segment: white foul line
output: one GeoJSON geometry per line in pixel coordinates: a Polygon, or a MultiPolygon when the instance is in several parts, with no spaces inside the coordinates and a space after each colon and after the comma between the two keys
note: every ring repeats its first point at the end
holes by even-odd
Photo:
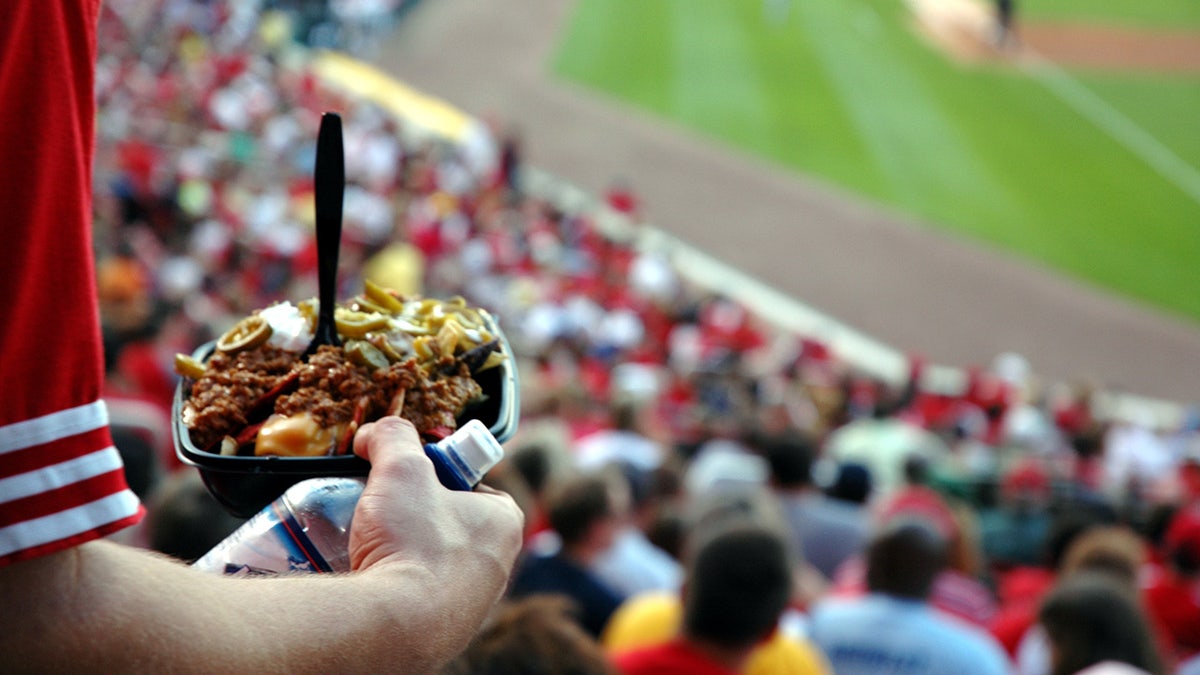
{"type": "Polygon", "coordinates": [[[1030,70],[1049,91],[1142,160],[1195,201],[1200,204],[1200,172],[1179,157],[1150,134],[1053,63],[1037,54],[1031,54],[1030,70]]]}

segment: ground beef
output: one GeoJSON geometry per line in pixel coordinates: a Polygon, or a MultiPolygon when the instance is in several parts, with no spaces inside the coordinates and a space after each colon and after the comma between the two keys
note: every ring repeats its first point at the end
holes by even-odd
{"type": "Polygon", "coordinates": [[[227,435],[235,435],[247,426],[249,411],[265,394],[284,380],[296,361],[296,355],[269,345],[264,345],[257,349],[243,351],[233,355],[217,351],[208,359],[205,375],[193,384],[185,412],[185,419],[191,432],[193,442],[198,448],[209,449],[227,435]]]}
{"type": "Polygon", "coordinates": [[[358,420],[363,423],[377,419],[390,411],[397,396],[403,394],[403,417],[410,420],[422,434],[440,436],[457,428],[457,418],[469,402],[482,396],[482,390],[465,365],[450,359],[435,365],[430,376],[412,358],[374,371],[347,361],[342,347],[323,346],[305,363],[295,354],[267,345],[231,356],[217,352],[209,361],[205,375],[194,384],[187,405],[187,421],[194,445],[211,450],[226,435],[234,436],[273,413],[288,416],[308,411],[323,428],[358,420]],[[279,387],[273,406],[261,406],[264,395],[279,387]]]}
{"type": "Polygon", "coordinates": [[[409,389],[406,395],[403,416],[411,421],[417,429],[426,432],[436,431],[449,432],[457,428],[457,416],[468,403],[480,397],[482,393],[481,387],[470,375],[464,365],[456,373],[441,376],[435,380],[426,379],[417,387],[409,389]]]}
{"type": "Polygon", "coordinates": [[[297,363],[298,387],[295,392],[281,397],[275,404],[274,413],[289,416],[308,411],[320,427],[327,428],[348,422],[353,418],[355,407],[359,399],[372,389],[370,373],[365,367],[355,365],[347,361],[341,347],[323,346],[305,363],[297,363]]]}
{"type": "Polygon", "coordinates": [[[420,387],[425,379],[424,374],[415,359],[411,358],[406,361],[392,364],[389,368],[377,370],[371,375],[377,386],[372,400],[373,410],[380,410],[381,414],[395,408],[393,404],[397,395],[404,396],[407,391],[420,387]]]}

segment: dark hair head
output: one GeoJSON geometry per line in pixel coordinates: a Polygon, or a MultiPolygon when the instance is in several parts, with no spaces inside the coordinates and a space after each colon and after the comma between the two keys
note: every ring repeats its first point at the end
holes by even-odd
{"type": "Polygon", "coordinates": [[[1084,459],[1088,459],[1100,455],[1103,450],[1103,434],[1096,430],[1088,430],[1074,435],[1070,439],[1070,445],[1077,456],[1084,459]]]}
{"type": "Polygon", "coordinates": [[[659,512],[647,528],[646,537],[653,545],[667,553],[676,560],[681,560],[684,555],[688,528],[684,517],[678,510],[672,507],[668,507],[659,512]]]}
{"type": "Polygon", "coordinates": [[[609,408],[610,422],[615,429],[629,431],[635,430],[638,425],[638,415],[639,409],[636,401],[624,398],[612,401],[609,408]]]}
{"type": "Polygon", "coordinates": [[[825,490],[829,497],[858,504],[865,504],[872,492],[872,478],[869,470],[865,465],[850,462],[839,465],[833,483],[825,490]]]}
{"type": "Polygon", "coordinates": [[[684,597],[684,630],[690,637],[732,649],[749,648],[770,634],[791,597],[792,571],[787,546],[775,532],[763,527],[739,525],[714,534],[699,546],[690,562],[684,597]]]}
{"type": "Polygon", "coordinates": [[[570,602],[562,596],[536,595],[501,605],[494,614],[493,618],[473,640],[466,650],[443,671],[443,675],[508,675],[514,673],[537,675],[616,675],[600,645],[573,620],[570,602]]]}
{"type": "Polygon", "coordinates": [[[1046,537],[1045,548],[1047,559],[1047,567],[1056,571],[1061,567],[1067,551],[1076,540],[1090,529],[1100,526],[1114,524],[1115,520],[1106,517],[1095,509],[1080,505],[1067,504],[1063,511],[1053,519],[1046,537]]]}
{"type": "Polygon", "coordinates": [[[513,467],[522,478],[531,491],[536,494],[541,494],[550,475],[551,465],[548,451],[543,445],[534,444],[517,449],[510,455],[509,459],[513,467]]]}
{"type": "Polygon", "coordinates": [[[760,445],[769,464],[771,476],[776,485],[784,489],[804,487],[813,483],[811,474],[817,448],[810,438],[801,434],[787,434],[764,440],[760,445]]]}
{"type": "Polygon", "coordinates": [[[924,600],[929,597],[935,579],[948,563],[949,548],[948,541],[933,525],[925,521],[900,516],[884,525],[869,543],[866,552],[868,590],[903,598],[924,600]]]}
{"type": "Polygon", "coordinates": [[[1066,578],[1048,594],[1040,609],[1039,619],[1053,646],[1052,674],[1067,675],[1104,661],[1114,661],[1135,666],[1154,673],[1162,672],[1151,629],[1133,591],[1105,574],[1083,572],[1066,578]]]}
{"type": "Polygon", "coordinates": [[[613,515],[614,509],[607,479],[599,476],[585,476],[567,480],[551,487],[547,505],[547,518],[551,527],[560,537],[564,546],[568,547],[581,542],[586,538],[593,525],[613,515]]]}
{"type": "Polygon", "coordinates": [[[930,471],[929,460],[925,457],[919,454],[914,453],[905,458],[903,464],[903,474],[906,482],[910,485],[924,485],[928,484],[930,476],[930,471]]]}
{"type": "Polygon", "coordinates": [[[1139,526],[1139,530],[1151,546],[1160,549],[1165,546],[1165,537],[1172,520],[1179,510],[1179,504],[1167,502],[1149,505],[1149,510],[1144,520],[1139,526]]]}
{"type": "Polygon", "coordinates": [[[1200,504],[1193,504],[1174,513],[1164,534],[1163,547],[1168,559],[1178,572],[1189,577],[1200,574],[1200,504]]]}

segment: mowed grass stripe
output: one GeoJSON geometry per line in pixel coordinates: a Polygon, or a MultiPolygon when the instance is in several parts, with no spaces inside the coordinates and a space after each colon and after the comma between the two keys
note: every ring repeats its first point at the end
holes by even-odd
{"type": "Polygon", "coordinates": [[[686,0],[674,0],[666,4],[672,9],[674,72],[671,101],[671,115],[707,129],[722,129],[739,143],[753,147],[764,147],[769,130],[762,84],[752,54],[753,36],[747,34],[737,14],[735,3],[686,0]]]}
{"type": "Polygon", "coordinates": [[[769,20],[763,28],[761,16],[752,7],[742,12],[746,26],[759,27],[756,55],[765,85],[764,97],[769,102],[771,130],[768,147],[752,149],[781,164],[811,169],[821,168],[824,176],[842,184],[857,186],[856,179],[872,185],[878,184],[881,178],[871,165],[867,148],[856,132],[852,115],[837,92],[836,83],[823,69],[811,67],[818,62],[817,49],[805,34],[796,8],[789,2],[788,12],[778,22],[769,20]]]}
{"type": "Polygon", "coordinates": [[[1044,62],[1036,65],[1031,69],[1044,84],[1063,101],[1108,136],[1122,145],[1200,205],[1200,173],[1141,127],[1061,69],[1049,62],[1044,62]]]}
{"type": "Polygon", "coordinates": [[[644,108],[667,116],[671,115],[671,89],[665,85],[674,78],[675,59],[671,56],[673,23],[668,16],[671,12],[670,4],[662,2],[639,3],[635,0],[621,0],[617,2],[580,2],[556,56],[555,69],[561,73],[588,73],[581,81],[596,89],[636,103],[644,108]]]}
{"type": "Polygon", "coordinates": [[[884,181],[877,193],[916,213],[937,214],[937,205],[948,199],[966,198],[977,203],[1001,203],[1006,200],[1000,182],[967,141],[947,105],[912,61],[916,55],[905,49],[897,33],[884,31],[880,8],[857,0],[843,0],[839,7],[822,1],[796,2],[802,28],[816,52],[825,73],[830,76],[843,107],[849,111],[859,137],[865,140],[871,161],[884,181]],[[914,165],[920,165],[923,171],[913,171],[914,165]]]}

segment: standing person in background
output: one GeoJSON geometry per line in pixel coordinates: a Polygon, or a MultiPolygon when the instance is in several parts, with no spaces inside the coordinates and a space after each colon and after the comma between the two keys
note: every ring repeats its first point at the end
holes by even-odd
{"type": "Polygon", "coordinates": [[[946,566],[949,554],[949,542],[935,527],[922,520],[902,518],[883,526],[868,545],[866,557],[866,578],[868,594],[860,598],[832,599],[818,605],[811,616],[811,635],[838,674],[919,673],[926,675],[957,675],[963,673],[1001,675],[1011,670],[1011,664],[1000,645],[988,633],[936,611],[929,602],[935,579],[946,566]]]}
{"type": "Polygon", "coordinates": [[[402,667],[414,673],[436,670],[464,648],[504,588],[520,544],[521,514],[510,498],[494,491],[452,492],[441,487],[412,424],[391,417],[359,430],[354,451],[373,464],[355,519],[349,547],[355,574],[243,580],[201,573],[161,556],[102,539],[141,520],[144,510],[125,482],[101,396],[103,367],[90,229],[95,106],[93,97],[99,0],[5,0],[0,5],[0,203],[6,218],[0,233],[0,313],[0,380],[6,383],[0,413],[0,617],[0,670],[63,671],[87,667],[116,672],[202,670],[211,672],[338,671],[402,667]]]}
{"type": "Polygon", "coordinates": [[[996,20],[996,26],[995,43],[997,48],[1004,49],[1012,45],[1015,41],[1015,0],[995,0],[996,20]]]}
{"type": "Polygon", "coordinates": [[[604,582],[590,569],[600,555],[610,548],[620,527],[620,505],[614,503],[614,496],[607,477],[597,476],[572,477],[552,487],[547,503],[547,515],[551,529],[557,534],[560,542],[558,550],[551,553],[529,551],[518,567],[508,593],[510,598],[518,599],[533,595],[565,595],[575,603],[579,622],[593,638],[598,638],[623,597],[604,582]]]}
{"type": "Polygon", "coordinates": [[[521,135],[519,130],[515,128],[510,128],[503,134],[502,139],[496,181],[496,187],[502,191],[506,204],[518,204],[522,197],[522,184],[521,177],[523,153],[521,135]]]}
{"type": "Polygon", "coordinates": [[[805,558],[828,580],[832,578],[840,565],[861,552],[869,536],[869,516],[864,506],[827,497],[813,481],[812,468],[816,455],[815,443],[798,433],[765,441],[763,448],[771,471],[770,485],[780,501],[795,541],[805,558]]]}

